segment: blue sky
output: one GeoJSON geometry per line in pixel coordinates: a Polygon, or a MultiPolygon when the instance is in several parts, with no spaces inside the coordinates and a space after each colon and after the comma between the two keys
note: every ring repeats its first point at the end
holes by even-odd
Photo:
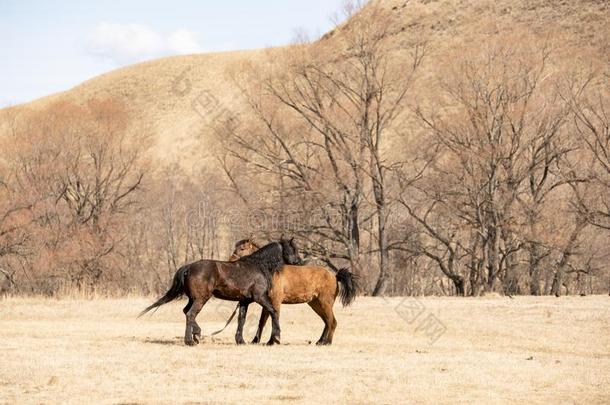
{"type": "Polygon", "coordinates": [[[83,81],[107,71],[130,64],[167,55],[266,47],[290,43],[298,29],[302,29],[314,36],[325,32],[332,28],[330,16],[339,9],[344,0],[266,0],[262,1],[230,0],[177,0],[173,1],[143,0],[74,1],[70,0],[0,0],[0,47],[3,60],[0,64],[0,107],[28,101],[52,93],[68,89],[83,81]]]}

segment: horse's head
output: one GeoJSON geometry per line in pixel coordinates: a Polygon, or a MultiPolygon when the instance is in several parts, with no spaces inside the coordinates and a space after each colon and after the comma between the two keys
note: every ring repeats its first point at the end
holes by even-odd
{"type": "Polygon", "coordinates": [[[298,248],[294,242],[294,238],[288,239],[281,238],[279,241],[282,247],[283,258],[285,263],[291,265],[300,265],[304,262],[300,256],[298,248]]]}
{"type": "Polygon", "coordinates": [[[244,256],[249,255],[259,250],[259,246],[255,243],[249,238],[238,241],[235,245],[235,249],[229,259],[229,261],[233,262],[244,256]]]}

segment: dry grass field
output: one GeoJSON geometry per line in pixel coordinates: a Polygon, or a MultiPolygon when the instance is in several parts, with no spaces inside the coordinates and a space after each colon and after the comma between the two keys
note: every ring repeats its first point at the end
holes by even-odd
{"type": "MultiPolygon", "coordinates": [[[[456,298],[359,298],[351,308],[336,308],[339,325],[333,347],[317,347],[309,343],[321,334],[322,324],[307,305],[284,306],[282,314],[282,346],[233,345],[234,324],[214,339],[208,335],[222,325],[233,304],[210,301],[198,318],[206,336],[200,346],[188,347],[181,342],[184,325],[181,302],[163,307],[153,315],[136,320],[136,315],[151,299],[52,300],[28,298],[11,298],[0,301],[0,341],[2,345],[0,368],[0,403],[358,403],[610,403],[610,297],[603,296],[553,298],[549,297],[485,298],[472,299],[456,298]]],[[[259,309],[253,305],[246,332],[251,337],[259,309]]]]}

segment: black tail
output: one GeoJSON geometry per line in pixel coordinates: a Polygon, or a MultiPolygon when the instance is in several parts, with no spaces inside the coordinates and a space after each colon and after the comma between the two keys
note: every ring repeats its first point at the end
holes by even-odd
{"type": "Polygon", "coordinates": [[[188,266],[184,266],[177,270],[174,276],[172,284],[169,290],[160,298],[156,302],[149,306],[140,313],[137,317],[140,317],[151,310],[160,306],[168,303],[180,297],[185,293],[184,289],[185,283],[185,277],[188,271],[188,266]]]}
{"type": "Polygon", "coordinates": [[[355,300],[358,290],[357,276],[352,273],[346,268],[342,268],[337,271],[336,276],[337,280],[341,287],[339,292],[341,300],[343,306],[348,306],[355,300]]]}

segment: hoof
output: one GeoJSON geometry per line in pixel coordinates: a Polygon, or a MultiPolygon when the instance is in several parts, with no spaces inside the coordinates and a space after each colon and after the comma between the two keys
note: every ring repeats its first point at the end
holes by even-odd
{"type": "Polygon", "coordinates": [[[236,344],[239,345],[244,345],[246,342],[242,339],[236,339],[236,344]]]}
{"type": "Polygon", "coordinates": [[[257,337],[255,337],[251,342],[251,344],[256,344],[260,343],[260,339],[257,337]]]}
{"type": "Polygon", "coordinates": [[[194,335],[193,336],[193,340],[195,345],[200,343],[200,340],[199,340],[201,336],[200,334],[196,334],[194,335]]]}
{"type": "Polygon", "coordinates": [[[317,344],[316,345],[320,346],[324,346],[332,344],[330,343],[332,342],[324,341],[319,341],[315,343],[317,344]]]}
{"type": "Polygon", "coordinates": [[[280,340],[278,338],[274,338],[272,337],[267,343],[268,346],[277,345],[275,344],[279,345],[280,344],[280,340]]]}
{"type": "Polygon", "coordinates": [[[185,344],[188,346],[194,346],[199,342],[193,339],[185,339],[185,344]]]}

